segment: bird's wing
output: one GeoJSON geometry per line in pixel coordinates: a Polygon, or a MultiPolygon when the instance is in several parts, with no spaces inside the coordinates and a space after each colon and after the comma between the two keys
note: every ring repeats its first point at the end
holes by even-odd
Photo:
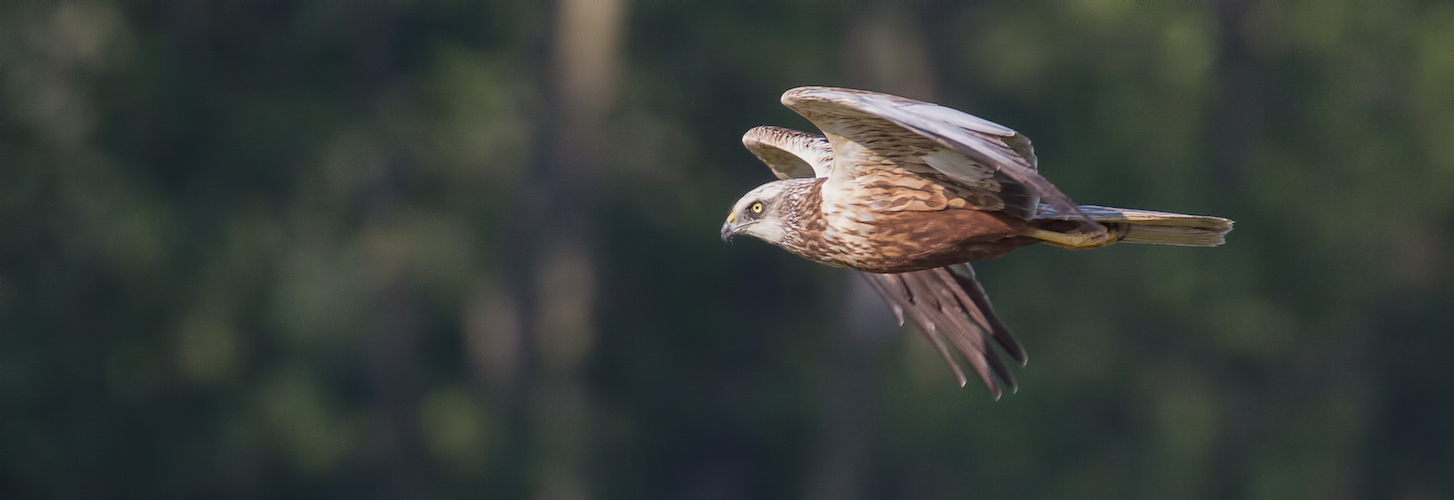
{"type": "Polygon", "coordinates": [[[890,170],[907,170],[930,174],[969,189],[991,195],[1003,202],[1003,207],[987,207],[1027,220],[1035,215],[1038,203],[1044,202],[1064,213],[1077,214],[1076,205],[1037,172],[1037,163],[1030,141],[1012,129],[947,107],[886,94],[858,90],[823,87],[800,87],[786,92],[782,97],[783,104],[809,119],[827,135],[835,154],[829,181],[843,189],[857,178],[890,170]]]}
{"type": "Polygon", "coordinates": [[[945,339],[968,361],[998,401],[1002,393],[1000,384],[995,381],[994,374],[1013,392],[1018,386],[1013,374],[985,338],[987,333],[1016,361],[1024,366],[1028,359],[1022,346],[995,313],[984,290],[976,280],[972,268],[966,263],[947,267],[900,274],[861,273],[888,303],[902,325],[906,314],[918,325],[921,332],[933,343],[955,374],[962,387],[967,383],[966,376],[949,351],[945,339]]]}
{"type": "Polygon", "coordinates": [[[742,138],[743,143],[752,153],[769,166],[779,179],[821,177],[827,177],[833,163],[833,152],[830,143],[824,136],[780,127],[768,126],[759,126],[748,131],[742,138]]]}

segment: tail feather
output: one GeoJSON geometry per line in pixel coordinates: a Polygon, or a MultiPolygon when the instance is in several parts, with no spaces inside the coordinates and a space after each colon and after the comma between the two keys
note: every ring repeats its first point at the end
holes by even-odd
{"type": "MultiPolygon", "coordinates": [[[[1233,221],[1223,218],[1144,210],[1115,208],[1087,205],[1080,205],[1080,210],[1091,219],[1106,225],[1114,232],[1120,233],[1119,242],[1185,246],[1209,247],[1224,244],[1224,235],[1232,229],[1233,221]]],[[[1073,220],[1079,217],[1072,214],[1061,214],[1042,204],[1041,209],[1034,218],[1044,220],[1073,220]]]]}
{"type": "Polygon", "coordinates": [[[1219,246],[1225,242],[1224,233],[1211,230],[1187,227],[1148,225],[1128,224],[1126,235],[1121,238],[1119,242],[1185,246],[1206,247],[1219,246]]]}

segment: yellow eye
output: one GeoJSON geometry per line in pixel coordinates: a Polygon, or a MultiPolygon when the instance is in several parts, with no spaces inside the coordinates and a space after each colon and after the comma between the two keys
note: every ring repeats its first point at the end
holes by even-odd
{"type": "Polygon", "coordinates": [[[753,213],[758,214],[762,213],[764,206],[761,202],[754,202],[750,207],[750,209],[753,213]]]}

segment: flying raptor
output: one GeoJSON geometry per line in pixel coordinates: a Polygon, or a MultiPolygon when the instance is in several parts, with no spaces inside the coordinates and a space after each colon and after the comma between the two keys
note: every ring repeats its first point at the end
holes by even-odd
{"type": "Polygon", "coordinates": [[[906,315],[915,321],[952,369],[962,387],[968,379],[951,354],[945,340],[966,359],[997,400],[1002,395],[1001,384],[1016,391],[1016,379],[986,338],[991,338],[1021,366],[1028,360],[1024,349],[998,317],[968,263],[998,257],[1016,249],[1040,242],[1072,250],[1098,248],[1119,242],[1208,247],[1222,244],[1233,222],[1224,218],[1075,204],[1039,173],[1030,140],[1007,127],[946,107],[886,94],[841,88],[803,87],[784,92],[781,102],[816,125],[824,135],[768,126],[753,128],[742,137],[745,146],[771,168],[779,179],[753,189],[735,203],[720,232],[725,241],[737,235],[753,236],[815,262],[857,270],[882,295],[902,325],[906,315]]]}

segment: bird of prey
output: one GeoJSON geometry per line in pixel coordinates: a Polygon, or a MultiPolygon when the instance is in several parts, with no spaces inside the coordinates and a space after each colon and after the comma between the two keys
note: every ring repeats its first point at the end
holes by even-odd
{"type": "Polygon", "coordinates": [[[1007,127],[947,107],[886,94],[841,88],[801,87],[784,92],[781,102],[819,127],[823,136],[768,125],[749,130],[742,143],[781,179],[754,188],[735,203],[720,231],[724,241],[741,234],[758,238],[809,260],[859,271],[886,301],[902,325],[907,314],[949,364],[962,388],[968,381],[945,341],[966,359],[997,400],[1002,394],[1001,384],[1013,391],[1018,388],[1014,376],[985,337],[992,338],[1014,361],[1026,363],[1026,351],[997,316],[968,263],[997,257],[1037,242],[1070,249],[1098,248],[1119,242],[1208,247],[1222,244],[1233,222],[1224,218],[1075,204],[1039,173],[1030,140],[1007,127]]]}

